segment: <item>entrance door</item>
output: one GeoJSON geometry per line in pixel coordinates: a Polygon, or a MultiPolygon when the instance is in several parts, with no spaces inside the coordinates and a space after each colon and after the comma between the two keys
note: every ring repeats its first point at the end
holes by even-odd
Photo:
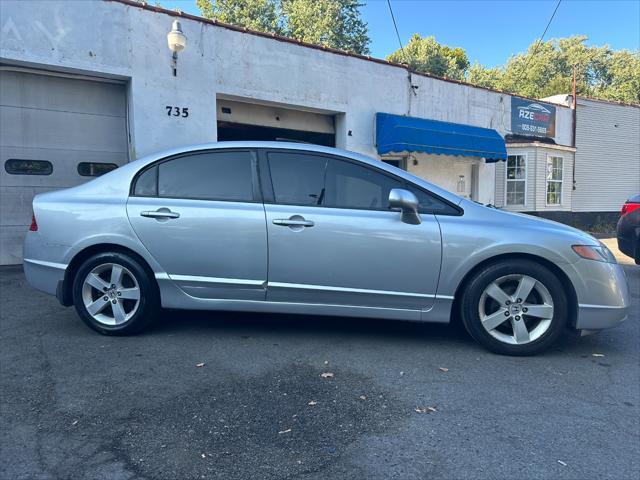
{"type": "Polygon", "coordinates": [[[441,260],[441,240],[439,226],[433,214],[423,214],[421,225],[410,225],[402,222],[399,213],[388,209],[388,192],[394,188],[406,188],[404,181],[367,166],[341,158],[288,150],[267,152],[267,156],[273,189],[274,203],[265,204],[269,242],[269,278],[267,299],[271,301],[395,308],[418,310],[427,308],[432,304],[437,286],[441,260]]]}
{"type": "Polygon", "coordinates": [[[195,297],[225,299],[264,300],[267,275],[267,241],[264,209],[258,194],[254,152],[225,150],[191,153],[154,164],[139,175],[135,182],[133,194],[128,201],[127,212],[134,230],[146,248],[172,279],[187,293],[195,297]]]}

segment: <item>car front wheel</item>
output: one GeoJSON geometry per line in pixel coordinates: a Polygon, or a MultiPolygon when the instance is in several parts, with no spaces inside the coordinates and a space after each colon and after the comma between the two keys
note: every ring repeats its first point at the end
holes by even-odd
{"type": "Polygon", "coordinates": [[[125,335],[138,332],[150,324],[156,318],[159,308],[159,298],[156,285],[142,265],[135,259],[128,255],[118,252],[96,254],[88,259],[80,266],[75,276],[73,286],[73,299],[76,310],[83,321],[91,328],[103,334],[112,335],[125,335]]]}
{"type": "Polygon", "coordinates": [[[526,260],[509,260],[494,264],[479,272],[468,283],[463,295],[462,304],[462,319],[467,330],[474,339],[493,352],[510,355],[530,355],[535,354],[549,347],[562,335],[567,318],[568,308],[567,296],[558,278],[547,268],[537,263],[526,260]]]}

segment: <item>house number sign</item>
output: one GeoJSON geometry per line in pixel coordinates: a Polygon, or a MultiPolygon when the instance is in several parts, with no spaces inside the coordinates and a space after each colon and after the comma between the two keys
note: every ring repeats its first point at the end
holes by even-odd
{"type": "Polygon", "coordinates": [[[172,106],[166,105],[168,106],[165,106],[167,113],[168,116],[181,117],[185,117],[185,118],[189,116],[188,107],[182,107],[172,106]]]}

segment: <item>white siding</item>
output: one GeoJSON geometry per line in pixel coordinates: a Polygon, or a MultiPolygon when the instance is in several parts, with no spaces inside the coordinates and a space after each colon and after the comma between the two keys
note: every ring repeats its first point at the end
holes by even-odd
{"type": "Polygon", "coordinates": [[[508,155],[525,155],[527,159],[526,166],[526,177],[527,181],[525,205],[506,205],[506,162],[497,163],[495,180],[496,186],[496,206],[512,211],[528,212],[533,211],[567,211],[571,210],[572,194],[572,175],[574,156],[573,152],[537,144],[528,146],[508,147],[508,155]],[[557,156],[563,158],[563,172],[562,203],[558,205],[546,205],[546,165],[548,156],[557,156]]]}
{"type": "Polygon", "coordinates": [[[576,189],[573,193],[572,211],[585,212],[617,211],[629,196],[640,191],[640,107],[628,106],[579,98],[577,113],[577,144],[575,177],[576,189]]]}

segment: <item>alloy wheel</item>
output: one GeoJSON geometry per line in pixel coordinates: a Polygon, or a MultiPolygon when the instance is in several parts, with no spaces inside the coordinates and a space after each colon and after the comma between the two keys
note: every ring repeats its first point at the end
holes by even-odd
{"type": "Polygon", "coordinates": [[[484,289],[479,302],[479,313],[482,326],[494,338],[504,343],[515,345],[527,344],[538,339],[548,330],[551,325],[554,314],[554,306],[552,296],[548,290],[541,282],[530,276],[521,274],[513,274],[500,277],[492,282],[484,289]]]}
{"type": "Polygon", "coordinates": [[[133,317],[138,309],[140,303],[141,291],[137,280],[130,270],[123,266],[115,263],[106,263],[94,267],[85,278],[82,289],[82,300],[87,311],[92,318],[102,324],[112,326],[123,324],[133,317]]]}

